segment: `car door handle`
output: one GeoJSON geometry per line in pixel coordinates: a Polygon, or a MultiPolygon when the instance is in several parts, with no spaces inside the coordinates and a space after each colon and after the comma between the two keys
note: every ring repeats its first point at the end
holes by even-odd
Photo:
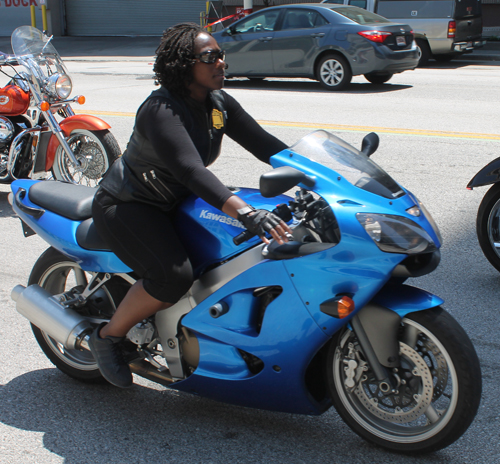
{"type": "Polygon", "coordinates": [[[317,38],[321,38],[325,36],[325,33],[314,33],[310,35],[312,36],[310,37],[317,38]]]}
{"type": "Polygon", "coordinates": [[[269,37],[262,37],[258,39],[259,41],[263,42],[272,40],[274,38],[271,36],[269,37]]]}

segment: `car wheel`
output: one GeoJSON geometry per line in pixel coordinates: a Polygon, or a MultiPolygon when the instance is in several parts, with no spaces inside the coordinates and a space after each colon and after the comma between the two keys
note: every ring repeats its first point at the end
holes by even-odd
{"type": "Polygon", "coordinates": [[[419,39],[417,39],[416,42],[418,51],[419,61],[418,66],[420,67],[425,66],[428,62],[431,56],[431,54],[429,46],[427,41],[419,39]]]}
{"type": "Polygon", "coordinates": [[[346,60],[342,57],[338,55],[329,55],[322,58],[317,65],[316,75],[322,87],[334,91],[343,89],[351,82],[352,74],[350,67],[346,60]]]}
{"type": "Polygon", "coordinates": [[[365,74],[364,76],[367,80],[373,84],[382,84],[388,81],[392,78],[393,74],[388,73],[384,74],[380,74],[370,73],[369,74],[365,74]]]}

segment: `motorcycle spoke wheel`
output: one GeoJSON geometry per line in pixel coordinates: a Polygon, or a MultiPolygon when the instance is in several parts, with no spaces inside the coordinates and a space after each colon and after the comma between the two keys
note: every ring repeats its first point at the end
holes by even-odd
{"type": "Polygon", "coordinates": [[[463,330],[450,315],[440,308],[410,314],[402,320],[399,333],[400,349],[400,366],[391,373],[398,386],[388,394],[384,394],[379,388],[373,372],[365,361],[354,333],[347,331],[339,337],[335,349],[330,349],[328,378],[333,403],[344,421],[357,433],[366,440],[393,451],[417,453],[425,453],[441,449],[457,440],[466,430],[474,418],[478,408],[481,394],[481,374],[476,353],[469,339],[463,330]]]}
{"type": "MultiPolygon", "coordinates": [[[[53,248],[49,248],[41,256],[35,265],[30,276],[28,285],[37,284],[52,294],[60,294],[74,289],[78,293],[85,288],[92,277],[90,273],[83,271],[79,265],[53,248]]],[[[32,324],[32,329],[38,343],[45,354],[57,368],[66,374],[81,381],[105,383],[91,353],[86,350],[69,350],[46,333],[32,324]]],[[[116,305],[112,293],[106,283],[93,295],[89,299],[87,304],[80,311],[95,327],[104,320],[108,320],[116,309],[116,305]]]]}
{"type": "Polygon", "coordinates": [[[99,183],[115,159],[119,157],[121,153],[117,142],[113,135],[107,130],[94,132],[79,129],[72,132],[67,141],[76,158],[80,163],[79,167],[75,167],[60,145],[57,149],[52,170],[54,179],[92,187],[96,187],[99,183]]]}

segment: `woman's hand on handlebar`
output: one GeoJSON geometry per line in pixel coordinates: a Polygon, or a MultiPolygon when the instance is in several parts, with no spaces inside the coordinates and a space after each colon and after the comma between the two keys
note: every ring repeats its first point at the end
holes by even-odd
{"type": "Polygon", "coordinates": [[[238,210],[238,220],[240,220],[248,231],[255,235],[258,235],[264,243],[268,244],[269,241],[264,234],[269,233],[280,245],[288,241],[288,236],[291,232],[287,224],[279,217],[275,214],[269,211],[261,209],[257,210],[247,204],[246,206],[238,210]]]}
{"type": "Polygon", "coordinates": [[[240,220],[248,231],[259,236],[264,243],[268,244],[269,241],[264,234],[268,233],[280,244],[290,241],[288,237],[291,233],[291,230],[285,222],[277,215],[267,210],[257,210],[247,204],[240,198],[234,195],[227,200],[222,209],[222,211],[234,218],[240,220]]]}

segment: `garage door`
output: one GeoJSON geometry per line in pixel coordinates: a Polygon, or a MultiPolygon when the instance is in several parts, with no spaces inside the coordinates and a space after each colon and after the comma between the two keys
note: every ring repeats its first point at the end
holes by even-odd
{"type": "Polygon", "coordinates": [[[67,35],[72,36],[125,36],[129,35],[160,36],[165,29],[180,22],[191,21],[200,24],[200,13],[206,10],[206,1],[202,0],[66,0],[66,13],[67,35]]]}

